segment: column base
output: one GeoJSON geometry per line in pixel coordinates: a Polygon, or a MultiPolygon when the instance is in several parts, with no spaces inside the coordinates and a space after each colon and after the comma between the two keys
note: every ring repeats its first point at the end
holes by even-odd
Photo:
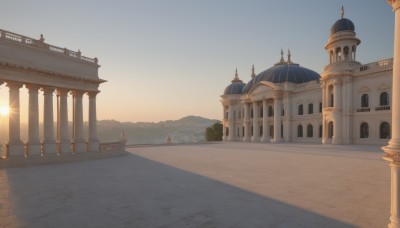
{"type": "Polygon", "coordinates": [[[250,138],[246,137],[248,138],[244,137],[243,140],[243,142],[250,142],[250,138]]]}
{"type": "Polygon", "coordinates": [[[42,155],[41,146],[40,142],[33,143],[29,143],[28,141],[27,146],[27,156],[40,156],[42,155]]]}
{"type": "Polygon", "coordinates": [[[57,143],[58,151],[59,154],[67,154],[72,153],[71,143],[67,141],[68,142],[59,142],[57,143]]]}
{"type": "Polygon", "coordinates": [[[43,155],[50,154],[57,154],[57,144],[54,142],[43,142],[42,145],[43,151],[43,155]]]}
{"type": "Polygon", "coordinates": [[[23,143],[21,142],[8,142],[6,145],[6,157],[24,157],[26,156],[25,151],[25,147],[23,143]]]}
{"type": "Polygon", "coordinates": [[[261,142],[270,142],[271,140],[271,138],[269,137],[263,137],[262,139],[261,137],[261,142]]]}
{"type": "Polygon", "coordinates": [[[253,142],[258,142],[261,140],[257,137],[255,137],[253,136],[251,140],[253,142]]]}
{"type": "Polygon", "coordinates": [[[86,142],[80,141],[78,142],[73,142],[72,145],[74,154],[75,153],[77,153],[86,152],[85,143],[86,142]]]}
{"type": "Polygon", "coordinates": [[[97,140],[94,140],[86,142],[86,151],[91,152],[99,152],[100,150],[100,142],[97,140]]]}
{"type": "Polygon", "coordinates": [[[332,144],[337,144],[335,145],[342,144],[342,140],[339,138],[333,138],[332,140],[332,144]]]}
{"type": "Polygon", "coordinates": [[[282,139],[271,139],[271,143],[278,143],[282,142],[282,139]]]}

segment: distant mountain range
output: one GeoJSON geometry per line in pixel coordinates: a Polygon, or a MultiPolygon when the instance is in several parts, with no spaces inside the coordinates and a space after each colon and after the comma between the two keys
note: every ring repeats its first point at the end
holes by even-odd
{"type": "Polygon", "coordinates": [[[151,122],[139,122],[135,123],[129,122],[121,122],[114,120],[99,120],[97,127],[99,140],[103,142],[118,140],[122,131],[124,131],[127,139],[127,144],[160,144],[165,143],[166,136],[170,135],[173,143],[201,142],[205,141],[205,129],[216,122],[221,122],[218,120],[209,119],[197,116],[188,116],[177,120],[168,120],[155,123],[151,122]]]}

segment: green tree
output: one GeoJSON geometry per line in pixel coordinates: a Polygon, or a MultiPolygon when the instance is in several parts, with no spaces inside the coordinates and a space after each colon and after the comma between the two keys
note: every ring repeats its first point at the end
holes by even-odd
{"type": "Polygon", "coordinates": [[[216,122],[211,126],[206,128],[205,137],[207,141],[222,141],[223,129],[223,125],[220,123],[216,122]]]}

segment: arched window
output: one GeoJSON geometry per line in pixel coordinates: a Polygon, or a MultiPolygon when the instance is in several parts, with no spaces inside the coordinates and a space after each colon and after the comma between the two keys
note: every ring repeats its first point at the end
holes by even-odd
{"type": "Polygon", "coordinates": [[[240,137],[240,128],[238,126],[237,131],[237,137],[240,137]]]}
{"type": "Polygon", "coordinates": [[[260,112],[259,115],[260,113],[260,118],[263,118],[263,107],[260,108],[260,112]]]}
{"type": "Polygon", "coordinates": [[[226,107],[225,116],[224,115],[225,119],[229,119],[228,118],[229,109],[227,108],[226,107]]]}
{"type": "Polygon", "coordinates": [[[334,61],[334,55],[332,49],[330,52],[330,63],[333,63],[334,61]]]}
{"type": "Polygon", "coordinates": [[[319,138],[323,138],[322,137],[323,128],[321,124],[319,127],[319,136],[318,134],[319,138]]]}
{"type": "Polygon", "coordinates": [[[385,122],[382,122],[380,125],[380,138],[385,139],[389,139],[391,137],[390,134],[390,128],[389,123],[385,122]]]}
{"type": "Polygon", "coordinates": [[[341,49],[342,48],[338,47],[335,52],[336,52],[336,61],[341,61],[341,49]]]}
{"type": "Polygon", "coordinates": [[[270,137],[273,138],[274,138],[274,127],[275,126],[271,125],[269,131],[270,129],[270,137]]]}
{"type": "Polygon", "coordinates": [[[244,137],[245,133],[245,127],[243,125],[242,130],[242,137],[244,137]]]}
{"type": "Polygon", "coordinates": [[[346,46],[343,50],[344,55],[344,59],[347,60],[349,59],[349,48],[346,46]]]}
{"type": "Polygon", "coordinates": [[[281,116],[284,116],[285,115],[284,108],[282,108],[281,111],[281,116]]]}
{"type": "Polygon", "coordinates": [[[313,137],[313,126],[310,124],[308,124],[307,127],[307,137],[313,137]]]}
{"type": "Polygon", "coordinates": [[[251,117],[252,119],[254,115],[253,110],[252,108],[251,110],[251,117]]]}
{"type": "Polygon", "coordinates": [[[333,127],[333,123],[331,120],[328,124],[328,138],[332,138],[333,136],[334,131],[333,127]]]}
{"type": "Polygon", "coordinates": [[[380,95],[380,106],[384,106],[389,105],[388,93],[386,92],[382,92],[380,95]]]}
{"type": "Polygon", "coordinates": [[[309,103],[311,104],[308,104],[308,114],[313,114],[313,103],[309,103]]]}
{"type": "Polygon", "coordinates": [[[241,111],[238,111],[238,119],[241,119],[241,111]]]}
{"type": "Polygon", "coordinates": [[[274,115],[274,112],[272,106],[269,106],[268,109],[268,115],[269,117],[274,115]]]}
{"type": "Polygon", "coordinates": [[[319,105],[319,113],[322,113],[322,102],[320,102],[319,105]]]}
{"type": "Polygon", "coordinates": [[[361,98],[361,107],[369,107],[369,103],[368,99],[369,101],[368,94],[363,94],[361,98]]]}
{"type": "Polygon", "coordinates": [[[329,85],[328,88],[328,95],[329,99],[328,103],[328,107],[333,107],[334,103],[334,98],[333,89],[333,85],[329,85]]]}
{"type": "Polygon", "coordinates": [[[298,115],[303,115],[303,106],[301,103],[298,107],[298,115]]]}
{"type": "Polygon", "coordinates": [[[297,132],[297,136],[299,137],[303,137],[303,129],[302,125],[298,125],[297,132]]]}
{"type": "Polygon", "coordinates": [[[263,126],[260,126],[259,129],[259,136],[262,136],[263,134],[263,126]]]}
{"type": "Polygon", "coordinates": [[[368,138],[369,136],[369,127],[367,123],[363,122],[360,126],[360,138],[368,138]]]}
{"type": "Polygon", "coordinates": [[[229,128],[227,126],[226,131],[226,136],[229,136],[229,128]]]}
{"type": "Polygon", "coordinates": [[[253,125],[251,125],[251,136],[253,136],[253,125]]]}

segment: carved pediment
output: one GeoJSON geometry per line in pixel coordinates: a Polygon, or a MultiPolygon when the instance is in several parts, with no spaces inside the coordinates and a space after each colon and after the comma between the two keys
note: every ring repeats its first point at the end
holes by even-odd
{"type": "Polygon", "coordinates": [[[366,86],[364,86],[357,91],[360,93],[370,92],[370,89],[366,86]]]}
{"type": "Polygon", "coordinates": [[[382,83],[376,88],[378,89],[376,90],[383,91],[390,89],[390,86],[387,85],[383,83],[382,83]]]}

